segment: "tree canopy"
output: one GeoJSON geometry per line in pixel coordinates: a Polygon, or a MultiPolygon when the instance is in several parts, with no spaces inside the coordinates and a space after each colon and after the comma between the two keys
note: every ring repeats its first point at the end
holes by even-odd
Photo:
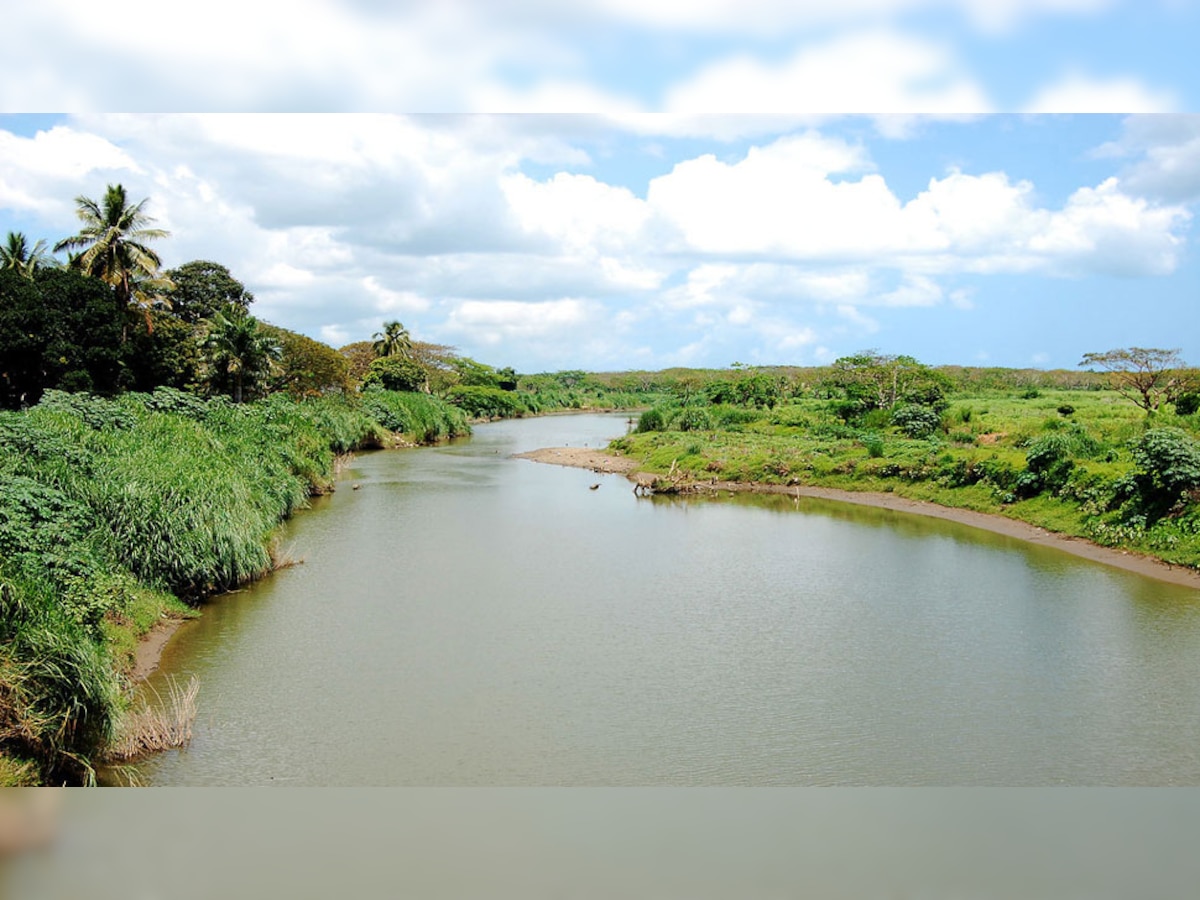
{"type": "Polygon", "coordinates": [[[1080,366],[1098,367],[1110,373],[1113,387],[1119,393],[1149,413],[1158,409],[1164,399],[1168,398],[1177,384],[1175,370],[1184,365],[1178,349],[1166,349],[1132,347],[1084,354],[1080,366]]]}
{"type": "Polygon", "coordinates": [[[193,324],[210,318],[216,313],[230,306],[240,307],[245,312],[254,299],[254,295],[221,264],[206,260],[194,260],[170,270],[166,274],[173,284],[169,296],[172,313],[183,321],[193,324]]]}
{"type": "Polygon", "coordinates": [[[122,304],[136,306],[142,311],[147,326],[153,328],[149,310],[156,304],[164,303],[164,295],[172,284],[160,273],[161,261],[157,253],[147,246],[146,242],[170,236],[166,230],[149,227],[154,219],[144,212],[146,198],[131,206],[123,186],[109,184],[100,203],[85,196],[76,197],[77,215],[83,224],[78,234],[59,240],[54,251],[79,251],[71,256],[69,266],[114,287],[122,304]]]}

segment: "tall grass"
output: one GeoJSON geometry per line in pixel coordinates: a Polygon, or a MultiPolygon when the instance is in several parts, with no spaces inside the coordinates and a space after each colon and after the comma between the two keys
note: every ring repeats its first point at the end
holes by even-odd
{"type": "Polygon", "coordinates": [[[423,393],[374,390],[362,394],[362,407],[386,429],[403,434],[418,443],[429,443],[460,435],[470,434],[470,428],[463,410],[437,397],[423,393]]]}
{"type": "Polygon", "coordinates": [[[235,586],[273,567],[269,537],[280,520],[333,483],[336,455],[383,440],[384,430],[368,410],[340,399],[295,401],[285,398],[238,406],[223,400],[206,401],[177,391],[162,390],[146,395],[131,394],[114,401],[50,391],[41,405],[25,412],[0,414],[0,756],[35,761],[46,781],[88,781],[91,760],[113,741],[126,701],[121,665],[129,653],[128,629],[146,630],[176,595],[192,599],[235,586]]]}

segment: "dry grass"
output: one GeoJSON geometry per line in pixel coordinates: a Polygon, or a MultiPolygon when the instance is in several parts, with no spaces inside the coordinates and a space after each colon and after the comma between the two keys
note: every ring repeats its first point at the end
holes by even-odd
{"type": "Polygon", "coordinates": [[[118,732],[118,736],[105,754],[109,761],[127,761],[152,753],[186,746],[192,735],[192,728],[196,714],[196,699],[199,689],[197,676],[192,676],[185,687],[180,687],[177,681],[170,679],[168,683],[168,695],[165,699],[155,690],[153,703],[148,703],[123,717],[118,732]]]}

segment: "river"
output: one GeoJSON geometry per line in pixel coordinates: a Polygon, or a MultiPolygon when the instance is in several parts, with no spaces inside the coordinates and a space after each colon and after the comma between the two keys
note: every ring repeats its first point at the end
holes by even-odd
{"type": "Polygon", "coordinates": [[[624,478],[512,459],[510,454],[547,446],[601,446],[627,429],[626,416],[585,414],[480,425],[471,439],[434,448],[360,454],[333,493],[285,525],[284,542],[303,563],[215,601],[174,637],[150,686],[196,673],[202,683],[194,739],[186,749],[159,754],[138,766],[140,780],[151,785],[1059,785],[1200,784],[1200,594],[998,535],[930,518],[825,501],[745,494],[724,498],[636,498],[624,478]]]}

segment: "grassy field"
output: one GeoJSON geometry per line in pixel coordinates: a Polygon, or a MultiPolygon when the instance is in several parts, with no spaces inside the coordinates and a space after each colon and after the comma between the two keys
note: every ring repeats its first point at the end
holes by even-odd
{"type": "Polygon", "coordinates": [[[1183,566],[1200,567],[1200,519],[1195,501],[1200,494],[1200,423],[1195,416],[1176,416],[1170,406],[1149,416],[1116,393],[1104,390],[992,390],[954,394],[934,418],[929,433],[914,438],[889,410],[873,410],[848,423],[829,399],[800,399],[761,409],[718,404],[662,404],[644,413],[638,431],[613,443],[613,448],[642,462],[649,472],[681,471],[694,479],[815,485],[852,490],[883,491],[914,499],[1012,517],[1056,531],[1151,555],[1183,566]]]}

